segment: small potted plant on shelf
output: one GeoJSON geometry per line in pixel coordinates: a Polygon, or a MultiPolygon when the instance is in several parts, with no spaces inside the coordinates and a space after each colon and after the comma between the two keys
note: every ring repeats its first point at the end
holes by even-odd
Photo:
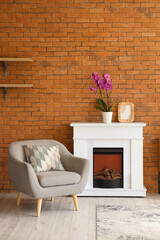
{"type": "Polygon", "coordinates": [[[112,87],[112,82],[109,74],[103,74],[102,77],[97,74],[99,73],[94,72],[93,74],[92,72],[92,77],[95,83],[96,87],[90,87],[91,92],[92,91],[94,91],[98,94],[97,103],[100,105],[96,105],[95,108],[101,111],[102,111],[103,117],[103,121],[106,123],[111,123],[112,119],[112,109],[114,105],[115,102],[118,102],[116,101],[115,100],[112,104],[110,101],[110,95],[112,87]],[[106,103],[105,101],[106,99],[106,103]]]}

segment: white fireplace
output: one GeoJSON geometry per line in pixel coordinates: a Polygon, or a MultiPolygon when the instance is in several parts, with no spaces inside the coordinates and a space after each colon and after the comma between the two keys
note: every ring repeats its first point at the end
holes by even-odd
{"type": "Polygon", "coordinates": [[[147,125],[144,123],[113,123],[109,124],[101,123],[70,123],[73,128],[74,152],[75,156],[86,158],[90,161],[90,169],[88,181],[84,191],[79,196],[133,196],[146,197],[146,189],[143,185],[143,127],[147,125]],[[123,149],[123,187],[119,188],[104,188],[94,187],[93,180],[94,182],[93,173],[94,169],[93,162],[93,149],[108,149],[106,148],[113,149],[123,149]]]}

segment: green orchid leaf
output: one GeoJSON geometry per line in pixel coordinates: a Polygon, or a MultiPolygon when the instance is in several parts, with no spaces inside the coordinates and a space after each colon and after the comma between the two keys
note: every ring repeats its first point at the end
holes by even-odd
{"type": "Polygon", "coordinates": [[[104,111],[101,107],[97,106],[95,106],[95,108],[103,112],[104,111]]]}
{"type": "Polygon", "coordinates": [[[112,111],[112,109],[114,105],[117,101],[114,101],[110,107],[109,106],[108,111],[112,111]]]}
{"type": "Polygon", "coordinates": [[[103,108],[105,112],[106,110],[107,112],[107,107],[105,102],[100,98],[99,97],[98,102],[103,108]]]}

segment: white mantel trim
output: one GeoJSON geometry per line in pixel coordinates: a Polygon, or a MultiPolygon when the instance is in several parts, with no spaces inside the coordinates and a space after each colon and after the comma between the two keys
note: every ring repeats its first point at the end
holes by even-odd
{"type": "Polygon", "coordinates": [[[120,122],[107,123],[83,123],[74,122],[70,124],[70,126],[74,126],[87,127],[142,127],[146,126],[146,123],[137,122],[129,123],[118,123],[120,122]]]}

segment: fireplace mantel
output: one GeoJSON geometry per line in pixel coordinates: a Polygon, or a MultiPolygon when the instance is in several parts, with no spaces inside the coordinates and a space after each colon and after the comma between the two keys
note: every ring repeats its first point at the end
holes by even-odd
{"type": "Polygon", "coordinates": [[[143,185],[143,127],[147,125],[144,123],[113,123],[109,124],[103,123],[70,123],[73,128],[74,149],[74,153],[76,156],[83,157],[89,159],[90,163],[90,171],[88,181],[86,187],[81,196],[139,196],[143,197],[146,196],[146,189],[143,185]],[[105,189],[93,188],[93,147],[97,147],[101,148],[106,147],[112,148],[117,147],[122,147],[124,151],[123,159],[124,173],[124,179],[123,188],[109,189],[105,189]]]}

